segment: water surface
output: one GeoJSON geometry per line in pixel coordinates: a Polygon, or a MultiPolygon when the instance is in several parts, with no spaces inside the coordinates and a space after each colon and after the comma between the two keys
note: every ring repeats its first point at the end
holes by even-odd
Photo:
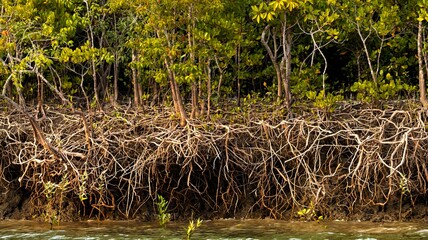
{"type": "MultiPolygon", "coordinates": [[[[292,240],[307,239],[321,240],[328,239],[381,240],[414,239],[428,239],[428,224],[422,223],[379,223],[324,221],[319,223],[313,222],[294,222],[263,219],[265,220],[224,220],[204,221],[201,227],[197,229],[191,239],[251,240],[286,239],[292,240]]],[[[154,222],[150,223],[134,221],[108,221],[98,222],[94,221],[73,223],[63,223],[59,226],[55,226],[51,230],[49,224],[41,222],[27,221],[0,221],[0,239],[74,239],[97,240],[143,239],[184,239],[187,222],[173,222],[168,224],[166,228],[161,228],[154,222]]]]}

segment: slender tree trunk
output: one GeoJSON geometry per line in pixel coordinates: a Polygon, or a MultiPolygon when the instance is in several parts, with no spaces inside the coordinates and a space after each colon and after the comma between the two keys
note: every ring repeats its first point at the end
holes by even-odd
{"type": "MultiPolygon", "coordinates": [[[[18,87],[17,85],[16,90],[18,94],[19,104],[23,109],[26,109],[26,105],[25,101],[24,94],[22,94],[22,89],[19,85],[18,87]]],[[[18,77],[21,78],[22,78],[22,76],[18,77]]],[[[21,75],[20,73],[19,75],[21,75]]]]}
{"type": "MultiPolygon", "coordinates": [[[[119,62],[120,64],[119,55],[119,50],[117,49],[119,45],[119,42],[116,37],[116,39],[114,42],[116,50],[115,50],[114,54],[113,73],[113,102],[116,106],[118,100],[119,94],[118,86],[119,70],[119,62]]],[[[118,35],[117,26],[117,22],[116,15],[114,12],[113,16],[114,26],[115,35],[117,36],[118,35]]]]}
{"type": "Polygon", "coordinates": [[[170,84],[172,94],[176,113],[179,114],[180,118],[180,125],[184,127],[187,123],[187,115],[182,101],[181,96],[178,85],[176,81],[174,72],[172,71],[171,66],[172,64],[169,63],[167,59],[165,59],[164,63],[168,73],[170,84]]]}
{"type": "Polygon", "coordinates": [[[118,100],[119,90],[118,91],[118,86],[119,68],[119,63],[118,54],[116,51],[115,56],[113,70],[113,100],[114,104],[116,104],[118,100]]]}
{"type": "Polygon", "coordinates": [[[22,74],[20,73],[18,73],[19,78],[19,82],[16,86],[17,94],[18,94],[19,104],[25,111],[26,109],[26,104],[25,99],[23,95],[21,85],[22,87],[22,74]]]}
{"type": "Polygon", "coordinates": [[[196,82],[194,80],[191,85],[191,92],[192,94],[191,98],[192,104],[191,116],[190,117],[191,119],[197,117],[199,115],[198,98],[198,87],[196,82]]]}
{"type": "Polygon", "coordinates": [[[211,71],[210,62],[211,60],[209,59],[207,63],[207,120],[210,120],[211,100],[211,71]]]}
{"type": "MultiPolygon", "coordinates": [[[[193,66],[195,63],[195,55],[194,51],[195,41],[193,34],[193,32],[196,26],[195,20],[193,14],[193,4],[190,4],[188,10],[188,14],[189,22],[187,31],[188,41],[188,46],[190,50],[190,61],[193,66]]],[[[198,88],[196,80],[194,79],[191,84],[191,102],[192,106],[190,118],[194,118],[199,115],[198,96],[198,88]]]]}
{"type": "Polygon", "coordinates": [[[291,93],[290,86],[291,70],[292,72],[291,65],[292,58],[291,54],[292,36],[292,35],[291,31],[288,31],[287,38],[287,45],[285,54],[287,58],[286,63],[284,83],[285,97],[286,105],[287,107],[291,107],[291,93]]]}
{"type": "Polygon", "coordinates": [[[241,105],[241,87],[240,70],[241,72],[240,66],[241,68],[240,63],[241,48],[240,44],[238,44],[237,51],[236,60],[237,58],[237,106],[240,107],[241,105]]]}
{"type": "Polygon", "coordinates": [[[6,87],[5,90],[3,94],[6,94],[7,92],[7,96],[12,96],[13,93],[12,88],[12,81],[8,82],[10,83],[6,83],[6,87]]]}
{"type": "MultiPolygon", "coordinates": [[[[168,55],[168,56],[164,58],[164,63],[168,73],[170,84],[170,86],[173,98],[175,110],[179,115],[180,117],[180,125],[184,127],[187,123],[187,116],[181,96],[181,94],[177,83],[176,80],[174,71],[171,68],[174,62],[172,56],[168,55]]],[[[172,48],[173,43],[171,41],[169,34],[165,29],[163,32],[164,34],[169,48],[172,48]]],[[[158,29],[156,32],[159,38],[161,33],[158,29]]]]}
{"type": "Polygon", "coordinates": [[[160,92],[158,88],[159,88],[159,87],[156,81],[153,80],[153,83],[151,84],[153,93],[152,103],[151,104],[152,106],[155,105],[159,104],[160,93],[158,92],[160,92]]]}
{"type": "Polygon", "coordinates": [[[109,97],[109,84],[108,77],[111,73],[111,68],[112,64],[102,63],[100,66],[99,72],[101,73],[100,76],[99,81],[100,79],[99,90],[99,94],[101,101],[103,101],[109,97]]]}
{"type": "Polygon", "coordinates": [[[141,107],[143,107],[143,98],[142,100],[143,92],[143,88],[142,83],[138,81],[140,79],[141,79],[140,71],[139,69],[135,70],[137,71],[137,82],[136,83],[138,95],[138,105],[141,107]]]}
{"type": "MultiPolygon", "coordinates": [[[[199,97],[199,103],[200,115],[203,116],[205,115],[205,101],[202,96],[202,81],[200,76],[199,79],[198,85],[199,97]]],[[[204,69],[205,75],[206,73],[206,69],[204,69]]]]}
{"type": "MultiPolygon", "coordinates": [[[[13,81],[14,84],[18,95],[18,102],[21,107],[25,110],[26,110],[26,104],[25,99],[22,92],[22,77],[23,79],[22,72],[21,74],[20,72],[13,76],[17,78],[17,82],[13,81]]],[[[19,55],[20,51],[18,48],[16,51],[15,59],[21,59],[19,55]]],[[[13,56],[8,55],[9,58],[11,63],[15,62],[14,61],[12,57],[13,56]]]]}
{"type": "MultiPolygon", "coordinates": [[[[133,98],[134,106],[138,108],[139,106],[140,101],[139,100],[138,80],[138,75],[137,70],[135,66],[132,66],[132,73],[133,91],[133,98]]],[[[132,62],[136,62],[137,60],[137,54],[135,50],[136,49],[132,49],[132,62]]]]}
{"type": "Polygon", "coordinates": [[[220,66],[217,55],[215,54],[214,56],[215,62],[217,66],[219,73],[219,81],[217,89],[217,94],[218,98],[220,98],[222,81],[223,81],[224,72],[222,68],[220,66]]]}
{"type": "Polygon", "coordinates": [[[38,103],[37,107],[38,111],[37,116],[39,119],[39,115],[43,120],[46,116],[43,104],[44,100],[44,86],[43,82],[39,76],[37,76],[38,86],[37,97],[38,103]]]}
{"type": "Polygon", "coordinates": [[[423,30],[423,26],[421,21],[419,21],[418,28],[417,44],[418,50],[418,55],[419,75],[419,84],[420,100],[424,108],[428,108],[428,101],[426,95],[426,90],[425,75],[424,70],[423,43],[422,34],[423,30]]]}
{"type": "Polygon", "coordinates": [[[368,50],[366,42],[371,33],[370,33],[365,37],[363,37],[359,24],[357,24],[357,32],[363,45],[363,49],[365,53],[367,60],[367,61],[372,78],[373,82],[374,82],[376,87],[377,87],[377,73],[375,73],[374,69],[371,62],[369,50],[368,50]]]}
{"type": "Polygon", "coordinates": [[[281,73],[285,95],[285,106],[290,109],[291,101],[291,93],[289,84],[291,75],[291,55],[292,37],[292,33],[291,29],[287,28],[287,25],[285,20],[282,27],[281,39],[282,37],[283,47],[283,51],[284,55],[282,59],[280,69],[281,69],[281,73]]]}
{"type": "Polygon", "coordinates": [[[279,102],[282,97],[282,78],[280,66],[278,63],[277,58],[278,47],[277,46],[276,37],[274,33],[273,37],[274,49],[272,50],[268,43],[268,40],[266,35],[271,26],[267,25],[264,29],[261,36],[261,41],[263,45],[267,51],[270,59],[275,69],[277,81],[277,99],[279,102]]]}
{"type": "Polygon", "coordinates": [[[175,113],[178,115],[180,115],[180,109],[177,97],[177,93],[176,91],[175,84],[172,82],[175,81],[175,77],[174,74],[170,68],[170,66],[166,58],[165,60],[165,65],[167,69],[170,86],[172,96],[173,100],[174,110],[175,108],[175,113]]]}
{"type": "Polygon", "coordinates": [[[94,60],[93,59],[91,63],[92,67],[92,71],[93,85],[94,93],[96,104],[98,108],[101,108],[100,100],[99,95],[98,83],[96,69],[96,65],[94,60]]]}
{"type": "MultiPolygon", "coordinates": [[[[92,59],[91,62],[92,73],[94,93],[96,104],[99,109],[101,109],[98,87],[97,72],[95,59],[92,59]]],[[[92,21],[91,10],[89,6],[89,4],[87,0],[84,0],[85,4],[86,4],[87,16],[91,21],[89,25],[89,30],[87,33],[88,38],[90,43],[90,47],[93,48],[95,48],[94,43],[94,36],[92,26],[92,21]]]]}

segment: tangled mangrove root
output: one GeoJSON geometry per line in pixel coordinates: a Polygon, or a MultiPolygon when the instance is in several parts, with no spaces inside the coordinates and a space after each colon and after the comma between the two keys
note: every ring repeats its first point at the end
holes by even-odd
{"type": "Polygon", "coordinates": [[[210,122],[195,120],[189,121],[186,127],[181,127],[168,110],[149,109],[143,112],[122,108],[87,115],[88,127],[84,127],[81,116],[77,114],[67,114],[65,110],[47,109],[45,119],[38,122],[47,140],[59,154],[59,159],[36,141],[30,122],[19,112],[3,111],[0,116],[1,187],[6,188],[13,182],[17,182],[30,193],[30,200],[34,207],[34,214],[42,214],[49,196],[56,201],[58,210],[73,205],[83,217],[91,217],[95,214],[106,218],[117,212],[124,218],[135,218],[153,211],[158,193],[170,201],[170,211],[177,216],[194,214],[209,216],[232,216],[240,211],[249,216],[255,212],[276,218],[284,218],[289,211],[292,215],[300,209],[310,206],[324,216],[330,216],[332,209],[350,214],[365,206],[384,206],[391,202],[405,201],[412,204],[420,197],[426,196],[428,176],[426,165],[428,142],[425,112],[390,108],[384,109],[361,109],[350,106],[322,119],[311,113],[285,120],[278,116],[267,118],[253,116],[241,123],[230,123],[223,119],[210,122]],[[59,190],[50,196],[46,189],[48,182],[59,190]]]}

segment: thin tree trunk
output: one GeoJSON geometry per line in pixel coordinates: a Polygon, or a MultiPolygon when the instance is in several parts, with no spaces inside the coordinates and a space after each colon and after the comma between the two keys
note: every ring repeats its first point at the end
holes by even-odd
{"type": "Polygon", "coordinates": [[[261,36],[261,41],[263,45],[267,51],[273,65],[275,69],[277,81],[277,100],[279,101],[282,97],[282,79],[281,70],[277,60],[277,47],[276,36],[274,35],[273,37],[274,49],[272,50],[268,43],[268,39],[267,41],[266,36],[267,31],[271,28],[270,27],[269,25],[264,28],[264,29],[261,36]]]}
{"type": "Polygon", "coordinates": [[[175,75],[170,66],[170,64],[166,58],[164,62],[167,69],[168,74],[170,83],[171,90],[173,98],[175,110],[178,115],[179,113],[180,119],[180,125],[184,127],[187,123],[187,117],[182,100],[178,85],[175,78],[175,75]]]}
{"type": "Polygon", "coordinates": [[[22,87],[22,74],[20,73],[18,73],[19,77],[19,83],[15,85],[16,87],[17,92],[18,94],[19,104],[25,111],[26,107],[26,104],[25,99],[23,95],[21,85],[22,87]]]}
{"type": "Polygon", "coordinates": [[[173,82],[173,78],[175,81],[175,77],[174,74],[170,68],[169,64],[167,60],[166,58],[164,62],[167,69],[170,86],[172,98],[173,98],[173,103],[176,115],[180,115],[180,108],[178,104],[177,94],[176,91],[175,86],[173,82]]]}
{"type": "Polygon", "coordinates": [[[109,84],[108,77],[111,73],[111,70],[112,64],[111,64],[104,63],[100,65],[100,71],[98,72],[101,72],[99,88],[99,92],[100,98],[102,101],[109,98],[109,84]]]}
{"type": "Polygon", "coordinates": [[[98,83],[96,71],[96,65],[94,60],[93,59],[91,63],[92,67],[92,74],[93,82],[94,94],[97,108],[101,108],[101,106],[99,98],[98,83]]]}
{"type": "Polygon", "coordinates": [[[362,35],[362,33],[359,24],[357,24],[357,32],[362,42],[364,51],[367,59],[367,61],[372,78],[373,82],[374,82],[376,87],[377,87],[377,76],[373,68],[372,63],[370,58],[370,54],[368,49],[367,46],[366,42],[368,38],[371,34],[371,32],[364,38],[362,35]]]}
{"type": "Polygon", "coordinates": [[[237,70],[237,106],[240,107],[241,105],[241,87],[240,70],[241,72],[240,65],[240,59],[241,49],[240,44],[238,44],[237,51],[237,70]]]}
{"type": "Polygon", "coordinates": [[[215,54],[214,53],[214,58],[218,69],[219,71],[219,81],[217,89],[217,95],[220,100],[221,92],[221,87],[223,79],[224,72],[222,68],[220,66],[217,55],[215,54]]]}
{"type": "Polygon", "coordinates": [[[207,120],[210,120],[211,100],[211,71],[210,62],[211,60],[209,59],[207,63],[207,120]]]}
{"type": "Polygon", "coordinates": [[[200,115],[203,116],[205,115],[205,102],[202,96],[202,81],[200,76],[199,75],[198,86],[198,91],[199,93],[198,100],[200,115]]]}
{"type": "Polygon", "coordinates": [[[291,30],[287,28],[286,20],[285,20],[282,27],[282,31],[281,36],[282,34],[283,49],[284,55],[281,62],[281,74],[283,82],[284,89],[285,95],[285,106],[290,109],[291,99],[291,93],[289,84],[291,75],[291,52],[292,38],[292,34],[291,30]]]}
{"type": "MultiPolygon", "coordinates": [[[[101,109],[101,106],[99,98],[98,85],[96,66],[95,59],[92,59],[91,62],[92,73],[94,93],[96,104],[99,109],[101,109]]],[[[89,4],[87,0],[84,0],[86,7],[87,12],[87,16],[91,21],[89,25],[89,30],[87,33],[91,48],[95,48],[94,43],[94,36],[92,26],[92,21],[91,10],[89,6],[89,4]]]]}
{"type": "MultiPolygon", "coordinates": [[[[116,50],[114,56],[113,76],[113,103],[116,104],[117,104],[118,99],[119,95],[118,85],[119,71],[119,50],[116,50]]],[[[114,27],[115,35],[118,35],[117,26],[117,22],[116,15],[114,12],[113,16],[114,22],[114,27]]],[[[117,48],[120,45],[116,37],[115,44],[117,48]]]]}
{"type": "Polygon", "coordinates": [[[119,68],[119,66],[118,54],[116,51],[115,56],[113,70],[113,100],[114,104],[117,104],[119,92],[118,87],[119,68]]]}
{"type": "Polygon", "coordinates": [[[291,70],[292,72],[291,65],[292,58],[291,54],[292,36],[291,32],[288,32],[287,37],[287,46],[285,55],[287,56],[285,73],[286,75],[284,79],[284,84],[286,107],[291,107],[291,95],[290,86],[291,70]]]}
{"type": "MultiPolygon", "coordinates": [[[[139,102],[140,104],[139,98],[138,81],[138,77],[137,70],[135,66],[132,66],[132,73],[133,91],[133,99],[134,105],[137,109],[139,106],[139,102]]],[[[132,62],[136,62],[137,60],[137,54],[135,50],[136,49],[132,49],[132,62]]]]}
{"type": "Polygon", "coordinates": [[[38,110],[37,117],[43,119],[46,117],[45,111],[43,106],[44,98],[44,86],[43,82],[39,76],[37,76],[38,86],[37,97],[38,103],[37,108],[38,110]]]}
{"type": "Polygon", "coordinates": [[[417,44],[418,50],[418,55],[419,75],[419,84],[420,100],[424,108],[428,108],[428,101],[426,95],[426,90],[425,75],[424,70],[423,45],[423,41],[422,36],[423,26],[421,21],[419,21],[418,28],[417,44]]]}
{"type": "MultiPolygon", "coordinates": [[[[25,112],[26,108],[26,104],[25,99],[23,95],[21,85],[22,87],[22,73],[18,72],[20,73],[16,73],[18,74],[14,76],[18,78],[18,81],[16,85],[14,80],[13,82],[17,91],[18,97],[18,102],[20,106],[24,109],[25,112]]],[[[20,51],[17,49],[15,57],[17,58],[15,59],[20,59],[19,54],[20,51]]],[[[11,63],[15,62],[14,61],[10,55],[8,55],[10,59],[11,63]]]]}
{"type": "MultiPolygon", "coordinates": [[[[180,117],[180,125],[184,127],[187,123],[187,116],[181,96],[179,88],[175,78],[175,74],[171,68],[171,67],[174,63],[172,58],[169,54],[168,56],[164,58],[164,63],[168,73],[170,84],[172,94],[176,113],[178,113],[180,117]]],[[[173,44],[172,43],[169,36],[168,32],[165,29],[163,32],[167,41],[168,47],[171,48],[173,44]]],[[[155,31],[157,32],[158,37],[160,37],[160,32],[159,30],[155,31]]]]}
{"type": "MultiPolygon", "coordinates": [[[[188,46],[190,50],[190,62],[193,66],[195,63],[195,55],[194,51],[195,41],[193,34],[193,32],[195,28],[195,20],[193,14],[193,4],[189,4],[188,14],[189,22],[187,31],[188,41],[188,46]]],[[[192,106],[190,118],[194,118],[199,115],[198,96],[198,88],[196,80],[194,79],[191,84],[191,94],[192,94],[191,98],[191,102],[192,106]]]]}
{"type": "Polygon", "coordinates": [[[160,92],[158,88],[159,88],[157,82],[153,80],[153,83],[151,84],[153,93],[153,96],[151,105],[153,106],[159,104],[160,93],[158,92],[160,92]]]}
{"type": "Polygon", "coordinates": [[[192,107],[191,114],[190,118],[192,119],[198,116],[199,115],[198,98],[198,87],[196,81],[192,82],[191,89],[192,97],[191,95],[192,107]]]}
{"type": "Polygon", "coordinates": [[[143,88],[142,83],[138,81],[138,79],[141,79],[140,71],[141,70],[137,69],[137,83],[136,83],[138,95],[138,102],[140,107],[143,107],[143,98],[142,100],[143,92],[143,88]]]}
{"type": "Polygon", "coordinates": [[[6,92],[8,96],[12,96],[13,93],[12,88],[12,81],[8,82],[7,81],[5,87],[4,92],[3,94],[6,94],[6,92]]]}

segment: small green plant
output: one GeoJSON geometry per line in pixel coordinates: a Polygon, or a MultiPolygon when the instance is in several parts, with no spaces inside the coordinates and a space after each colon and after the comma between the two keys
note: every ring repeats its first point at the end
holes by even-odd
{"type": "Polygon", "coordinates": [[[170,215],[171,214],[167,213],[168,206],[168,202],[165,198],[160,195],[158,195],[158,201],[156,202],[158,213],[158,217],[160,226],[165,227],[166,225],[170,220],[170,215]]]}
{"type": "Polygon", "coordinates": [[[314,206],[313,202],[311,202],[309,207],[308,208],[304,208],[297,212],[297,214],[300,219],[300,220],[307,221],[317,221],[322,220],[324,219],[322,215],[318,216],[315,210],[315,206],[314,206]]]}
{"type": "Polygon", "coordinates": [[[47,202],[45,206],[45,211],[43,215],[45,221],[50,223],[52,230],[53,224],[59,224],[61,219],[61,214],[63,199],[64,192],[68,189],[69,183],[67,173],[62,178],[61,182],[58,184],[52,183],[54,182],[49,181],[43,184],[44,189],[43,192],[46,198],[47,202]],[[55,208],[55,200],[58,196],[59,193],[59,205],[55,208]]]}
{"type": "Polygon", "coordinates": [[[54,208],[54,198],[57,185],[56,184],[51,182],[52,181],[49,181],[43,184],[44,190],[43,192],[46,198],[47,202],[45,206],[45,212],[43,213],[43,217],[45,221],[49,223],[51,226],[51,230],[53,225],[58,223],[58,215],[55,209],[54,208]]]}
{"type": "Polygon", "coordinates": [[[192,235],[198,227],[199,228],[202,224],[202,220],[200,220],[199,217],[196,221],[196,223],[194,220],[190,220],[186,230],[186,239],[189,240],[190,240],[192,235]]]}
{"type": "Polygon", "coordinates": [[[88,174],[86,170],[85,170],[83,174],[79,175],[79,198],[82,202],[86,200],[87,198],[86,187],[88,178],[88,174]]]}
{"type": "Polygon", "coordinates": [[[402,174],[400,180],[399,186],[401,190],[401,194],[404,195],[408,193],[410,193],[409,187],[408,185],[408,181],[405,175],[402,174]]]}
{"type": "Polygon", "coordinates": [[[62,178],[61,182],[56,186],[57,190],[61,191],[60,192],[59,208],[58,215],[58,225],[61,220],[61,213],[63,201],[64,196],[64,192],[66,192],[70,183],[68,179],[68,175],[66,172],[62,178]]]}
{"type": "Polygon", "coordinates": [[[402,210],[403,196],[407,195],[405,194],[410,194],[410,191],[407,177],[406,176],[406,175],[400,173],[400,181],[399,186],[401,190],[400,201],[399,218],[400,222],[402,219],[402,210]]]}

